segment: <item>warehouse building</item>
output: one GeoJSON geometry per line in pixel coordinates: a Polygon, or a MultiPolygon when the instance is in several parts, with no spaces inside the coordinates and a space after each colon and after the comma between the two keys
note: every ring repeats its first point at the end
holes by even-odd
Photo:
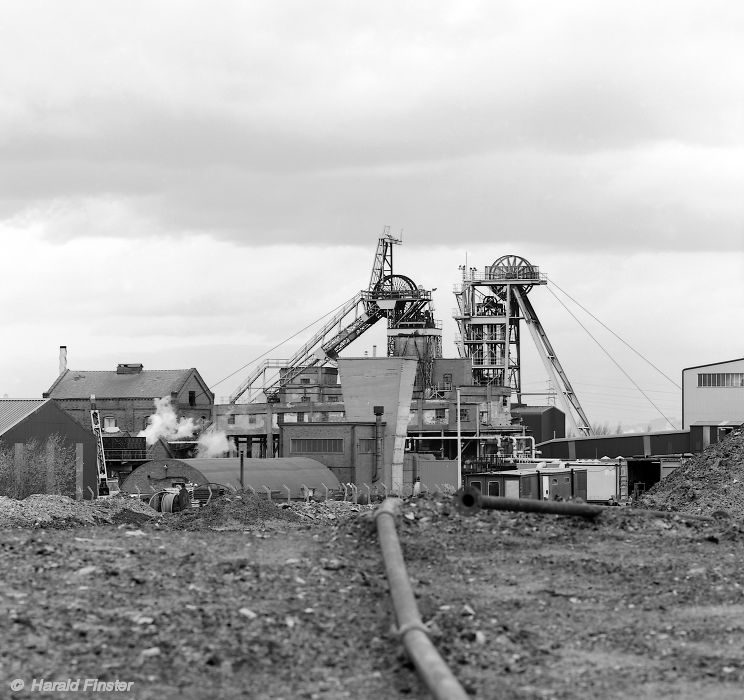
{"type": "MultiPolygon", "coordinates": [[[[682,407],[683,429],[689,429],[693,426],[713,426],[717,424],[722,428],[744,424],[744,358],[696,366],[682,369],[682,407]]],[[[711,439],[716,440],[715,434],[711,439]]]]}
{"type": "Polygon", "coordinates": [[[96,446],[93,433],[81,426],[49,399],[2,399],[0,403],[0,495],[22,498],[32,493],[53,493],[78,498],[91,498],[97,486],[96,455],[96,446]]]}

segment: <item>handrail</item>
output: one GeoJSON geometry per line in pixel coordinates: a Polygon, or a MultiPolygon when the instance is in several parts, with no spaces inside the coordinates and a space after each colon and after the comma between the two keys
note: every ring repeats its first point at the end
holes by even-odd
{"type": "Polygon", "coordinates": [[[399,498],[392,497],[386,499],[374,514],[378,535],[400,637],[407,653],[415,666],[420,677],[435,700],[465,700],[469,697],[437,651],[429,637],[428,631],[420,617],[411,587],[396,530],[395,519],[400,502],[399,498]]]}

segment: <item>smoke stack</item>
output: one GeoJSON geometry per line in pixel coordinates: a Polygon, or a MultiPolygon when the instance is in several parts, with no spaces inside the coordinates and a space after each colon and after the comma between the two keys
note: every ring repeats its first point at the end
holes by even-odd
{"type": "Polygon", "coordinates": [[[67,346],[59,346],[59,375],[62,375],[67,369],[67,346]]]}
{"type": "Polygon", "coordinates": [[[377,356],[377,346],[375,343],[372,347],[372,356],[375,357],[377,356]]]}

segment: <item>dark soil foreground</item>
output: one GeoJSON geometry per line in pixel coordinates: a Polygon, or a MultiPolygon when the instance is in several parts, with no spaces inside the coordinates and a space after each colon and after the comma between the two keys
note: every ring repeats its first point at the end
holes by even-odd
{"type": "MultiPolygon", "coordinates": [[[[0,532],[0,680],[2,697],[25,698],[119,697],[124,698],[423,698],[427,695],[397,643],[376,535],[364,517],[335,524],[308,525],[291,517],[248,522],[231,513],[232,530],[192,527],[176,514],[157,521],[64,529],[7,529],[0,532]],[[129,691],[71,693],[30,691],[33,680],[62,681],[69,679],[116,681],[132,684],[129,691]],[[12,679],[24,680],[25,690],[10,692],[12,679]]],[[[477,698],[741,698],[744,685],[744,528],[731,520],[691,524],[612,510],[596,523],[553,516],[485,512],[469,519],[456,514],[449,498],[406,501],[398,528],[420,609],[438,648],[468,692],[477,698]]]]}

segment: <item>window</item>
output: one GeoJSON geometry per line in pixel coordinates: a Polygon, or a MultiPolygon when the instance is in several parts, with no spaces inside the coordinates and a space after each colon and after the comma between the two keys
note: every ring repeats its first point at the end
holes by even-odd
{"type": "Polygon", "coordinates": [[[117,426],[117,419],[113,416],[105,416],[103,420],[103,429],[116,428],[117,426]]]}
{"type": "Polygon", "coordinates": [[[326,399],[329,402],[338,402],[340,397],[336,395],[329,395],[331,396],[327,396],[326,399]]]}
{"type": "Polygon", "coordinates": [[[442,408],[438,408],[440,409],[435,409],[435,419],[439,420],[443,420],[446,419],[446,409],[442,408]]]}
{"type": "Polygon", "coordinates": [[[319,454],[343,454],[344,448],[343,443],[343,439],[321,438],[294,438],[290,440],[290,452],[294,454],[300,453],[319,454]]]}
{"type": "Polygon", "coordinates": [[[462,409],[461,407],[460,412],[460,421],[468,421],[470,420],[469,413],[469,409],[462,409]]]}
{"type": "Polygon", "coordinates": [[[306,395],[304,395],[300,397],[300,401],[304,403],[306,403],[310,402],[310,397],[306,395]]]}
{"type": "Polygon", "coordinates": [[[227,424],[230,425],[235,425],[235,414],[229,414],[227,418],[227,424]]]}
{"type": "Polygon", "coordinates": [[[307,415],[303,412],[298,412],[297,415],[297,422],[305,422],[305,415],[307,415]]]}
{"type": "Polygon", "coordinates": [[[196,405],[196,391],[189,391],[188,394],[188,400],[189,406],[193,406],[192,407],[196,405]]]}
{"type": "Polygon", "coordinates": [[[252,425],[255,424],[256,424],[256,416],[254,415],[249,415],[248,418],[248,423],[252,425]]]}
{"type": "Polygon", "coordinates": [[[698,387],[744,387],[744,373],[698,373],[698,387]]]}
{"type": "Polygon", "coordinates": [[[310,378],[302,377],[304,378],[300,378],[300,383],[303,384],[309,385],[311,381],[310,378]]]}
{"type": "Polygon", "coordinates": [[[500,496],[500,485],[498,481],[488,481],[488,496],[500,496]]]}
{"type": "Polygon", "coordinates": [[[444,390],[451,390],[452,388],[452,374],[450,373],[445,373],[443,376],[443,380],[444,390]]]}
{"type": "Polygon", "coordinates": [[[376,453],[375,444],[376,440],[373,438],[359,438],[359,453],[367,454],[376,453]]]}
{"type": "Polygon", "coordinates": [[[482,482],[480,481],[471,481],[470,484],[471,487],[476,488],[480,491],[482,491],[482,482]]]}

